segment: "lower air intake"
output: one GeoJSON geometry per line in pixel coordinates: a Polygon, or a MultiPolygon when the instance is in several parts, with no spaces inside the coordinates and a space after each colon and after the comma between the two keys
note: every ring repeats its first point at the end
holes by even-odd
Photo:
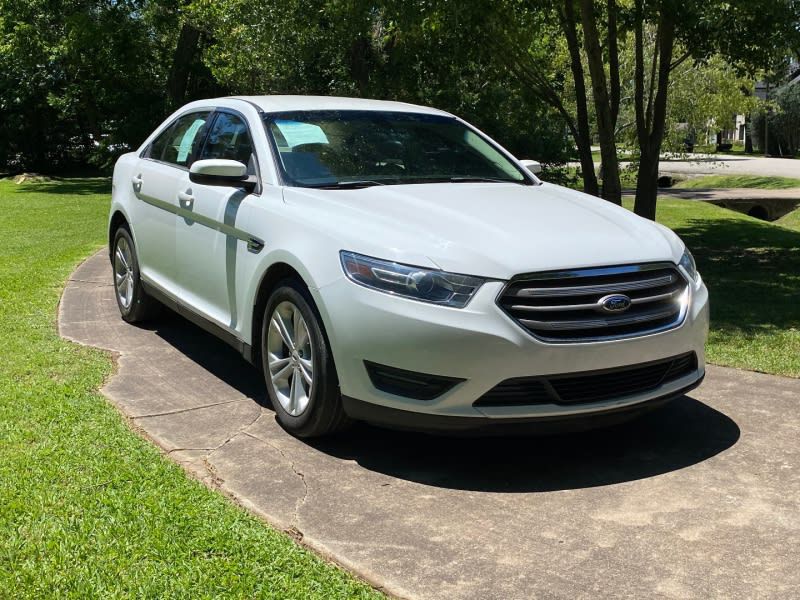
{"type": "Polygon", "coordinates": [[[577,374],[550,375],[538,377],[524,377],[509,379],[500,383],[473,404],[478,407],[499,406],[517,406],[549,404],[570,405],[584,404],[625,397],[647,392],[697,371],[698,366],[696,354],[692,352],[666,359],[618,368],[593,371],[577,374]]]}

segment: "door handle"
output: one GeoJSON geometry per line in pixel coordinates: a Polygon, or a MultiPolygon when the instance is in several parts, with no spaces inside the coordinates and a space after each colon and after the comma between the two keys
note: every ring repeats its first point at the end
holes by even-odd
{"type": "Polygon", "coordinates": [[[178,192],[178,198],[181,204],[190,209],[193,203],[194,199],[193,195],[187,192],[178,192]]]}
{"type": "Polygon", "coordinates": [[[131,180],[133,188],[133,190],[137,193],[141,191],[143,181],[141,175],[141,174],[134,176],[131,180]]]}

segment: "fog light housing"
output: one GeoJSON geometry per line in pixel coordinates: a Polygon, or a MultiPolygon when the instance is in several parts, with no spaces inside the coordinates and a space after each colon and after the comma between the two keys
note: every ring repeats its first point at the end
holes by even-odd
{"type": "Polygon", "coordinates": [[[422,373],[395,368],[368,361],[363,361],[372,383],[377,389],[387,393],[419,400],[432,400],[440,396],[465,380],[458,378],[422,373]]]}

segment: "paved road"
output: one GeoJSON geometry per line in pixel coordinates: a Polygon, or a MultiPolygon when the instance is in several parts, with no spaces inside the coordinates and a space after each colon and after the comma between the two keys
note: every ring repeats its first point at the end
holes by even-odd
{"type": "Polygon", "coordinates": [[[106,256],[102,252],[85,262],[70,278],[60,306],[59,326],[64,337],[118,352],[119,372],[102,388],[105,395],[174,460],[208,484],[236,497],[243,505],[391,593],[404,597],[460,599],[573,598],[796,598],[800,593],[800,381],[711,366],[703,387],[636,422],[611,430],[559,437],[500,439],[454,439],[385,431],[363,425],[341,438],[307,444],[285,435],[264,403],[265,394],[259,375],[226,346],[177,317],[165,318],[150,329],[125,325],[117,315],[106,256]]]}
{"type": "Polygon", "coordinates": [[[800,178],[800,160],[792,159],[766,158],[762,156],[732,155],[698,155],[689,161],[664,159],[661,160],[659,169],[661,173],[740,175],[738,174],[769,176],[779,176],[800,178]]]}
{"type": "MultiPolygon", "coordinates": [[[[667,158],[661,158],[659,170],[662,174],[700,175],[704,174],[729,175],[747,175],[780,176],[800,178],[800,159],[766,158],[762,156],[734,155],[711,155],[697,154],[692,156],[691,160],[674,160],[667,158]]],[[[622,169],[629,164],[626,160],[620,163],[622,169]]],[[[579,166],[579,162],[571,162],[571,166],[579,166]]],[[[600,162],[595,162],[595,169],[599,168],[600,162]]]]}
{"type": "MultiPolygon", "coordinates": [[[[796,188],[780,189],[736,188],[698,188],[694,189],[674,188],[660,188],[657,195],[679,199],[706,201],[747,200],[800,201],[800,187],[796,188]]],[[[623,189],[623,195],[635,195],[635,189],[623,189]]]]}

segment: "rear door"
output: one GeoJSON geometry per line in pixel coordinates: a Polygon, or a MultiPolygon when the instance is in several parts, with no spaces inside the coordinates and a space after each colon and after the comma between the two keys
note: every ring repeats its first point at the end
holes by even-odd
{"type": "Polygon", "coordinates": [[[142,153],[131,181],[134,193],[141,202],[137,203],[133,220],[136,226],[134,232],[141,272],[146,281],[173,295],[178,292],[176,249],[176,217],[180,208],[180,187],[191,163],[195,159],[205,135],[207,123],[212,113],[210,109],[183,114],[166,128],[142,153]]]}
{"type": "MultiPolygon", "coordinates": [[[[260,189],[260,181],[252,195],[237,187],[198,184],[190,181],[186,172],[180,187],[182,212],[177,224],[177,264],[180,275],[181,302],[212,321],[232,331],[236,329],[239,321],[236,280],[238,249],[250,242],[246,227],[238,216],[242,204],[257,200],[260,189]]],[[[197,159],[211,159],[218,158],[236,160],[247,166],[248,175],[259,177],[256,155],[253,146],[251,132],[246,119],[242,114],[230,109],[218,109],[197,159]]]]}

